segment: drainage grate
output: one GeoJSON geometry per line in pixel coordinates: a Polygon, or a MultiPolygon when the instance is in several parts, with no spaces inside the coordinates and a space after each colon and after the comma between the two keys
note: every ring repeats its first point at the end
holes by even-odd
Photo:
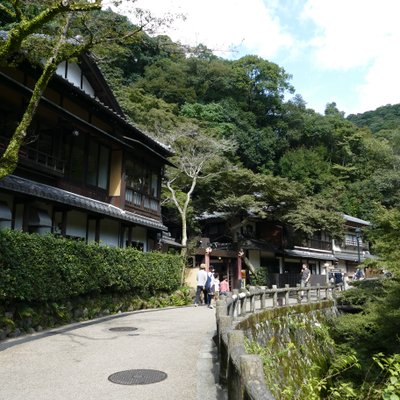
{"type": "Polygon", "coordinates": [[[114,383],[124,385],[142,385],[160,382],[167,378],[167,374],[161,371],[148,369],[135,369],[131,370],[121,371],[113,374],[108,377],[108,380],[114,383]]]}
{"type": "Polygon", "coordinates": [[[114,327],[109,329],[111,331],[121,332],[134,331],[138,329],[139,328],[131,327],[114,327]]]}

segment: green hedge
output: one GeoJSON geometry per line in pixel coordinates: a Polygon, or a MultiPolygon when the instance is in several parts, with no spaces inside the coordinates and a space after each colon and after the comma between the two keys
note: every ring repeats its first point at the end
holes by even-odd
{"type": "Polygon", "coordinates": [[[180,279],[183,262],[180,256],[158,252],[144,253],[132,248],[124,249],[107,247],[54,237],[53,235],[45,235],[29,234],[17,231],[3,230],[0,233],[0,302],[12,302],[16,301],[41,302],[65,300],[77,296],[110,293],[134,293],[138,295],[151,295],[162,292],[170,293],[180,287],[180,279]]]}

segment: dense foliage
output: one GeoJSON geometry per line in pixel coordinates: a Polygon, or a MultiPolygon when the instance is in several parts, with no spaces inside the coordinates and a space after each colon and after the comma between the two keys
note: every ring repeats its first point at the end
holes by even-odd
{"type": "Polygon", "coordinates": [[[0,299],[1,303],[24,300],[29,302],[42,301],[57,301],[90,294],[113,293],[134,293],[138,295],[150,295],[162,292],[171,292],[179,288],[182,266],[182,261],[179,256],[163,253],[144,253],[132,248],[127,249],[113,248],[57,238],[51,235],[43,236],[15,231],[1,230],[0,235],[0,299]]]}
{"type": "Polygon", "coordinates": [[[358,114],[351,114],[346,118],[358,126],[362,127],[363,126],[368,127],[372,132],[377,133],[383,130],[394,130],[398,129],[400,121],[400,104],[393,105],[387,105],[379,107],[375,110],[362,113],[358,114]]]}
{"type": "MultiPolygon", "coordinates": [[[[334,334],[336,341],[343,343],[344,354],[354,348],[364,368],[343,378],[342,392],[335,398],[365,398],[365,392],[396,399],[399,379],[399,303],[398,299],[400,268],[399,260],[400,214],[400,136],[399,105],[382,107],[375,111],[345,118],[334,102],[327,105],[324,116],[307,107],[306,102],[290,83],[290,74],[276,64],[251,54],[236,60],[227,60],[217,57],[206,47],[187,48],[163,36],[149,37],[125,18],[108,11],[95,11],[86,13],[74,13],[68,30],[70,37],[82,37],[93,52],[125,112],[135,125],[174,148],[177,159],[189,161],[176,170],[166,170],[166,179],[172,190],[164,192],[170,225],[189,225],[189,236],[195,234],[196,216],[206,210],[227,212],[245,217],[250,211],[261,217],[285,221],[307,236],[322,230],[338,236],[339,220],[335,219],[336,211],[373,221],[370,237],[374,251],[380,258],[370,262],[371,267],[391,270],[395,277],[371,288],[353,289],[347,300],[362,307],[363,313],[339,319],[334,334]],[[369,378],[364,371],[372,365],[389,374],[378,381],[378,386],[388,384],[376,392],[369,386],[362,386],[369,378]],[[205,154],[216,148],[218,157],[193,157],[192,150],[205,154]],[[183,132],[188,138],[177,141],[174,132],[183,132]],[[96,47],[96,39],[113,38],[96,47]],[[222,140],[231,145],[218,146],[222,140]],[[381,350],[389,356],[380,356],[381,350]]],[[[59,241],[53,238],[25,237],[4,233],[0,238],[0,299],[51,300],[88,293],[171,290],[179,283],[180,261],[170,256],[140,254],[132,250],[126,251],[59,241]]],[[[58,1],[4,1],[0,8],[0,29],[13,30],[15,40],[0,43],[1,62],[18,63],[21,49],[34,60],[52,59],[56,42],[46,39],[58,33],[67,14],[58,1]],[[32,27],[33,18],[53,5],[60,11],[32,27]],[[6,13],[7,9],[22,7],[24,12],[6,13]]],[[[89,2],[83,1],[66,2],[70,5],[99,7],[101,1],[89,2]]],[[[75,49],[67,43],[65,50],[75,49]]],[[[63,57],[74,57],[70,52],[63,57]]]]}
{"type": "Polygon", "coordinates": [[[331,329],[331,334],[336,343],[339,354],[347,354],[351,351],[355,354],[360,364],[360,369],[350,369],[340,376],[340,381],[352,386],[355,391],[356,395],[347,398],[362,399],[400,399],[400,300],[398,295],[400,288],[400,248],[399,244],[400,226],[400,212],[398,208],[388,209],[379,206],[376,211],[373,228],[370,234],[380,258],[369,260],[368,265],[385,273],[384,278],[361,281],[357,282],[356,287],[342,294],[338,303],[352,306],[359,313],[353,314],[345,314],[337,319],[331,329]]]}
{"type": "MultiPolygon", "coordinates": [[[[135,124],[155,137],[174,146],[171,133],[177,130],[191,132],[195,131],[214,140],[228,139],[233,145],[224,155],[226,168],[210,163],[205,165],[198,177],[192,196],[194,209],[192,217],[208,209],[226,211],[232,204],[231,211],[243,214],[250,209],[259,209],[262,217],[279,219],[285,214],[274,206],[276,198],[258,190],[242,192],[237,180],[238,175],[249,177],[252,172],[259,180],[269,177],[270,185],[288,196],[290,204],[286,204],[286,218],[297,230],[309,235],[322,229],[338,235],[328,217],[337,210],[364,219],[372,219],[376,202],[390,207],[399,205],[400,189],[397,171],[399,166],[400,144],[399,135],[392,131],[374,135],[366,124],[359,127],[338,110],[335,103],[327,104],[324,116],[307,107],[306,102],[290,83],[290,75],[282,67],[254,55],[249,55],[236,60],[227,60],[214,56],[210,50],[201,45],[195,48],[188,49],[164,36],[152,37],[144,35],[141,41],[123,46],[114,55],[103,51],[98,55],[100,64],[125,111],[135,124]],[[261,210],[257,205],[260,193],[265,201],[265,209],[261,210]],[[308,220],[298,214],[303,208],[306,201],[308,220]],[[222,181],[232,183],[219,186],[222,181]]],[[[184,194],[192,182],[191,177],[183,176],[173,183],[184,194]]],[[[175,148],[178,157],[185,156],[184,149],[175,148]]],[[[186,221],[193,230],[193,220],[186,221]]],[[[166,202],[174,210],[175,204],[166,202]]]]}

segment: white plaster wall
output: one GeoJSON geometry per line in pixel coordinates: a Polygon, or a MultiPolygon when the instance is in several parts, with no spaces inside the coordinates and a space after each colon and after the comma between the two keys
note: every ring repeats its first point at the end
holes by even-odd
{"type": "Polygon", "coordinates": [[[14,229],[17,230],[22,230],[23,228],[23,215],[24,207],[22,204],[18,204],[16,207],[15,218],[15,222],[14,229]]]}
{"type": "Polygon", "coordinates": [[[88,226],[87,239],[88,243],[91,242],[95,242],[96,234],[96,221],[91,219],[91,220],[88,221],[88,226]]]}
{"type": "MultiPolygon", "coordinates": [[[[5,194],[1,194],[0,197],[0,201],[6,204],[12,213],[13,196],[5,194]]],[[[0,229],[11,229],[12,221],[0,221],[0,229]]]]}
{"type": "Polygon", "coordinates": [[[95,94],[94,90],[85,76],[83,76],[82,83],[83,87],[82,88],[83,91],[91,95],[92,96],[96,95],[95,94]]]}
{"type": "Polygon", "coordinates": [[[69,62],[67,72],[67,80],[72,83],[76,86],[80,88],[81,86],[81,70],[78,65],[73,63],[71,65],[69,62]]]}
{"type": "Polygon", "coordinates": [[[65,78],[66,64],[66,62],[64,61],[60,63],[57,67],[56,74],[64,78],[65,78]]]}
{"type": "Polygon", "coordinates": [[[66,79],[70,82],[76,86],[80,88],[85,92],[93,96],[95,95],[95,91],[85,76],[82,77],[82,71],[79,66],[75,63],[69,63],[66,71],[66,61],[60,63],[57,68],[56,73],[66,79]],[[67,71],[67,76],[65,75],[67,71]],[[81,78],[83,79],[81,83],[81,78]]]}
{"type": "Polygon", "coordinates": [[[103,219],[105,220],[101,220],[100,227],[100,244],[102,244],[114,247],[118,247],[119,243],[119,223],[116,221],[108,219],[103,219]]]}
{"type": "Polygon", "coordinates": [[[53,210],[52,206],[48,205],[44,203],[38,202],[36,202],[35,205],[36,208],[43,210],[45,210],[48,214],[51,220],[52,216],[52,210],[53,210]]]}
{"type": "Polygon", "coordinates": [[[75,211],[71,211],[68,213],[67,220],[66,235],[77,237],[80,237],[86,239],[86,214],[81,212],[75,211]]]}

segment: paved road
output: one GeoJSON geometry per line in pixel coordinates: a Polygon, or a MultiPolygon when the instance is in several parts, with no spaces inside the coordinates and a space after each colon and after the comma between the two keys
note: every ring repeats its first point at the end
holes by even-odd
{"type": "MultiPolygon", "coordinates": [[[[212,338],[215,332],[215,311],[204,307],[183,307],[166,309],[132,312],[67,326],[54,330],[0,342],[0,400],[164,400],[217,400],[225,399],[225,394],[216,383],[218,365],[216,361],[216,351],[212,338]],[[142,369],[144,379],[152,377],[156,379],[167,374],[167,378],[156,383],[128,385],[112,383],[108,378],[116,372],[142,369]],[[138,328],[131,331],[110,331],[110,328],[138,328]],[[154,376],[148,370],[156,370],[154,376]]],[[[136,370],[133,379],[140,379],[141,375],[136,370]]],[[[129,378],[129,373],[122,372],[122,376],[129,378]]]]}

